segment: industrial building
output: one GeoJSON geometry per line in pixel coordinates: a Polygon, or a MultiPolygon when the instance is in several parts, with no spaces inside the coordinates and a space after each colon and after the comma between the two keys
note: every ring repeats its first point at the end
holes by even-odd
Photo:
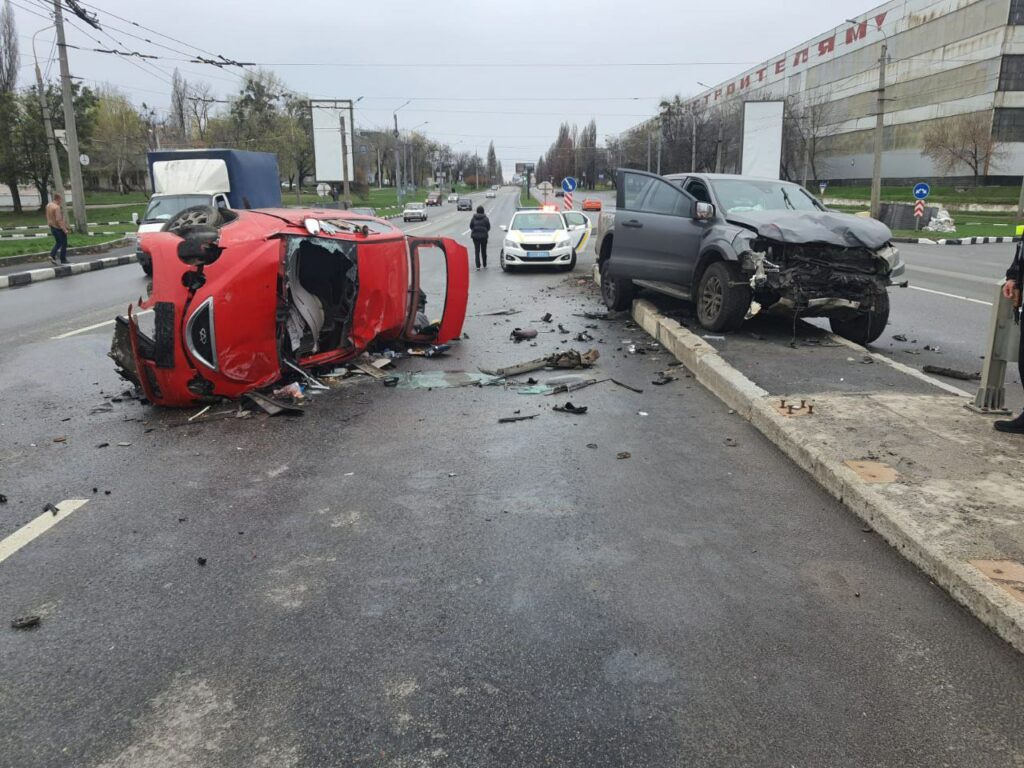
{"type": "MultiPolygon", "coordinates": [[[[793,103],[822,105],[818,177],[839,182],[860,182],[871,178],[882,43],[888,46],[885,77],[883,178],[890,179],[934,179],[943,176],[922,150],[925,132],[938,121],[952,121],[962,115],[981,114],[1002,150],[984,171],[987,183],[1018,181],[1024,171],[1024,0],[892,0],[758,65],[700,94],[689,104],[700,109],[727,109],[745,100],[789,98],[793,103]]],[[[945,177],[971,177],[969,168],[959,167],[945,177]]]]}

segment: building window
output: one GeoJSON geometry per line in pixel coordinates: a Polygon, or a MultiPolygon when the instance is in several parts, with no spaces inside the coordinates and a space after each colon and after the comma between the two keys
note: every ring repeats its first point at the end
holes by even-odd
{"type": "Polygon", "coordinates": [[[1011,0],[1009,16],[1009,24],[1014,25],[1024,25],[1024,0],[1011,0]]]}
{"type": "Polygon", "coordinates": [[[1003,91],[1020,91],[1024,90],[1024,55],[1006,55],[1002,57],[1000,76],[998,90],[1003,91]]]}
{"type": "Polygon", "coordinates": [[[992,135],[996,141],[1007,142],[1024,142],[1024,108],[1001,108],[994,111],[992,135]]]}

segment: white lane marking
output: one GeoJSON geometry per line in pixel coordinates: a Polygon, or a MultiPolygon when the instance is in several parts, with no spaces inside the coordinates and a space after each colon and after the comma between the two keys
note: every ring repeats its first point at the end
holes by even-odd
{"type": "MultiPolygon", "coordinates": [[[[115,321],[112,319],[71,331],[52,337],[51,340],[58,340],[84,333],[113,324],[115,321]]],[[[137,317],[154,311],[150,309],[135,313],[134,316],[137,317]]]]}
{"type": "Polygon", "coordinates": [[[899,371],[954,395],[973,399],[974,395],[930,376],[917,369],[899,362],[879,353],[869,351],[863,346],[835,334],[830,334],[831,340],[857,351],[862,354],[868,354],[871,358],[884,363],[899,371]]]}
{"type": "Polygon", "coordinates": [[[0,562],[2,562],[72,513],[87,503],[88,499],[72,499],[63,501],[56,505],[57,514],[48,511],[43,513],[33,520],[0,542],[0,562]]]}
{"type": "Polygon", "coordinates": [[[907,264],[906,269],[910,271],[952,278],[970,282],[975,282],[988,285],[995,285],[999,282],[997,279],[967,274],[949,270],[907,264]]]}
{"type": "Polygon", "coordinates": [[[462,233],[463,236],[471,233],[471,231],[472,230],[468,229],[462,233]]]}
{"type": "Polygon", "coordinates": [[[910,285],[912,286],[907,286],[911,289],[955,299],[991,307],[993,303],[964,296],[916,286],[910,285]]]}

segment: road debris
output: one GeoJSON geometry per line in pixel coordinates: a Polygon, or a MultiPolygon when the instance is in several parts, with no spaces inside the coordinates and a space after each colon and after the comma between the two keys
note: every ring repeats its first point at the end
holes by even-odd
{"type": "Polygon", "coordinates": [[[734,438],[728,437],[723,440],[723,444],[728,447],[738,447],[738,442],[734,438]]]}
{"type": "Polygon", "coordinates": [[[59,436],[53,438],[53,442],[56,443],[62,443],[66,442],[67,438],[66,436],[59,436]]]}
{"type": "Polygon", "coordinates": [[[897,334],[892,337],[894,341],[904,342],[908,342],[908,337],[903,334],[897,334]]]}
{"type": "Polygon", "coordinates": [[[704,339],[716,341],[725,341],[726,337],[724,335],[720,335],[704,334],[703,337],[704,339]]]}
{"type": "Polygon", "coordinates": [[[499,369],[478,369],[483,373],[501,378],[505,378],[528,373],[548,367],[564,369],[589,368],[599,359],[600,354],[595,348],[583,353],[573,350],[567,350],[544,357],[499,369]]]}
{"type": "Polygon", "coordinates": [[[90,409],[89,414],[91,415],[101,413],[109,412],[113,410],[113,404],[110,402],[105,402],[90,409]]]}
{"type": "Polygon", "coordinates": [[[98,449],[109,447],[109,443],[107,442],[103,442],[96,445],[97,450],[98,449]]]}
{"type": "Polygon", "coordinates": [[[536,418],[537,414],[533,414],[531,415],[523,415],[504,417],[499,418],[498,423],[511,423],[529,420],[536,418]]]}
{"type": "Polygon", "coordinates": [[[575,415],[585,415],[588,411],[588,406],[576,406],[571,401],[562,406],[554,406],[553,410],[558,412],[567,413],[575,415]]]}
{"type": "Polygon", "coordinates": [[[476,317],[486,317],[507,316],[519,314],[521,310],[515,309],[505,309],[503,310],[475,314],[469,316],[476,317]]]}
{"type": "Polygon", "coordinates": [[[637,415],[643,417],[648,417],[650,413],[643,411],[639,411],[638,410],[637,415]]]}
{"type": "Polygon", "coordinates": [[[451,344],[439,344],[435,345],[430,345],[426,347],[418,348],[408,348],[407,353],[411,356],[432,358],[442,356],[447,354],[451,348],[451,344]]]}
{"type": "Polygon", "coordinates": [[[590,443],[585,446],[589,449],[596,449],[599,447],[598,444],[594,443],[590,443]]]}
{"type": "Polygon", "coordinates": [[[937,346],[930,345],[926,345],[922,348],[926,351],[929,351],[937,353],[941,353],[941,349],[937,346]]]}
{"type": "Polygon", "coordinates": [[[638,394],[643,394],[643,390],[629,385],[612,378],[608,380],[618,386],[626,389],[638,394]]]}
{"type": "Polygon", "coordinates": [[[580,342],[590,342],[594,340],[594,338],[589,332],[585,330],[577,334],[574,338],[575,341],[580,342]]]}
{"type": "Polygon", "coordinates": [[[15,629],[31,629],[39,626],[41,622],[41,617],[38,615],[28,615],[14,618],[11,622],[11,627],[15,629]]]}
{"type": "Polygon", "coordinates": [[[651,383],[656,386],[662,386],[678,380],[678,378],[669,374],[663,370],[658,373],[659,378],[652,381],[651,383]]]}
{"type": "Polygon", "coordinates": [[[562,394],[579,390],[600,383],[600,381],[595,379],[585,379],[580,381],[569,383],[564,383],[554,384],[550,392],[543,393],[546,395],[562,394]]]}
{"type": "Polygon", "coordinates": [[[488,374],[458,371],[422,371],[409,373],[399,373],[392,376],[385,382],[386,386],[402,389],[441,389],[474,386],[491,386],[503,384],[502,378],[488,374]]]}
{"type": "Polygon", "coordinates": [[[304,412],[303,408],[292,404],[276,400],[264,394],[257,391],[250,391],[243,396],[242,401],[245,403],[249,403],[259,408],[272,417],[280,414],[293,415],[302,415],[304,412]]]}
{"type": "Polygon", "coordinates": [[[192,416],[188,418],[188,421],[191,422],[199,418],[209,411],[212,407],[211,405],[207,405],[202,409],[198,412],[192,416]]]}
{"type": "Polygon", "coordinates": [[[945,367],[930,365],[925,365],[922,370],[926,373],[964,381],[979,381],[981,378],[981,372],[969,372],[945,367]]]}
{"type": "Polygon", "coordinates": [[[207,563],[207,558],[205,557],[197,557],[196,562],[197,560],[197,564],[201,567],[205,566],[207,563]]]}
{"type": "Polygon", "coordinates": [[[47,503],[43,508],[43,512],[49,512],[53,515],[56,516],[59,512],[58,508],[51,503],[47,503]]]}
{"type": "Polygon", "coordinates": [[[8,498],[5,494],[0,494],[0,505],[9,503],[8,502],[8,498]]]}
{"type": "Polygon", "coordinates": [[[531,340],[537,338],[538,332],[534,329],[513,328],[509,338],[518,343],[527,340],[531,340]]]}
{"type": "Polygon", "coordinates": [[[273,390],[272,394],[276,398],[289,398],[294,401],[303,400],[305,396],[302,386],[297,382],[293,382],[285,386],[273,390]]]}
{"type": "Polygon", "coordinates": [[[117,445],[120,447],[130,447],[133,443],[125,441],[127,442],[119,442],[117,445]]]}
{"type": "Polygon", "coordinates": [[[617,459],[622,460],[631,459],[631,453],[623,451],[617,454],[617,459]]]}
{"type": "Polygon", "coordinates": [[[540,319],[543,322],[548,323],[552,322],[552,314],[549,312],[543,315],[540,319]]]}
{"type": "Polygon", "coordinates": [[[566,328],[561,323],[557,325],[559,333],[564,334],[568,334],[571,332],[566,328]]]}

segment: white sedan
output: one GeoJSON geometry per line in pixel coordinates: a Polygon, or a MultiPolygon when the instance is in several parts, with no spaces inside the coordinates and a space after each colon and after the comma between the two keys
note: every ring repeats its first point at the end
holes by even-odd
{"type": "Polygon", "coordinates": [[[570,271],[576,266],[578,246],[584,245],[589,235],[589,218],[586,225],[569,221],[583,215],[572,212],[562,213],[552,207],[519,209],[508,226],[502,225],[501,229],[505,232],[502,249],[499,255],[499,264],[504,271],[511,271],[520,266],[537,266],[554,267],[570,271]]]}
{"type": "Polygon", "coordinates": [[[403,221],[407,222],[415,220],[420,221],[427,221],[427,215],[425,203],[415,202],[411,202],[406,204],[403,210],[403,221]]]}

